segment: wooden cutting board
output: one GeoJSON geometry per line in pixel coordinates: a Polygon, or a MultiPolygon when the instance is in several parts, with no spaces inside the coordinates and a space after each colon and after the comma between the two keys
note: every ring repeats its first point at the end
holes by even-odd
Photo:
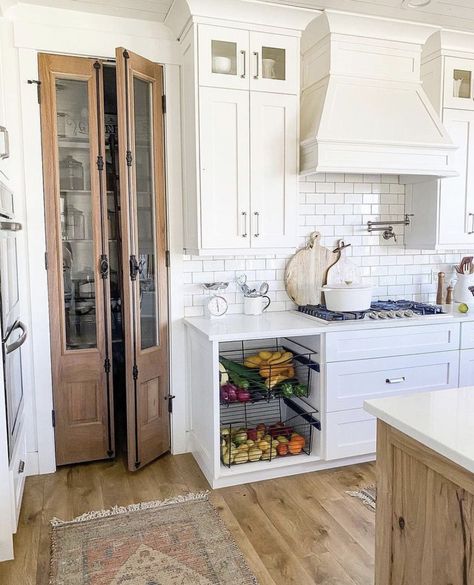
{"type": "Polygon", "coordinates": [[[319,232],[313,232],[306,247],[298,251],[291,259],[287,265],[285,273],[285,285],[288,296],[298,305],[317,304],[321,303],[321,288],[325,283],[328,269],[338,260],[339,256],[338,252],[333,252],[320,245],[321,236],[319,232]]]}

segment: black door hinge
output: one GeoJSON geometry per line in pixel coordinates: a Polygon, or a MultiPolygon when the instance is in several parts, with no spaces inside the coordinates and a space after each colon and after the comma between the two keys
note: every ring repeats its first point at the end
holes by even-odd
{"type": "Polygon", "coordinates": [[[46,251],[44,255],[45,266],[45,270],[48,270],[48,254],[46,251]]]}
{"type": "Polygon", "coordinates": [[[97,157],[97,161],[96,162],[98,171],[103,171],[104,167],[104,160],[102,155],[98,155],[97,157]]]}
{"type": "Polygon", "coordinates": [[[104,369],[106,374],[109,374],[111,370],[111,362],[109,358],[105,358],[104,363],[104,369]]]}
{"type": "Polygon", "coordinates": [[[129,262],[130,266],[130,277],[132,281],[135,281],[140,271],[140,265],[135,255],[131,255],[130,258],[129,262]]]}
{"type": "Polygon", "coordinates": [[[52,412],[52,427],[55,428],[56,424],[55,410],[50,411],[52,412]]]}
{"type": "Polygon", "coordinates": [[[175,397],[175,395],[168,394],[168,395],[164,397],[166,398],[164,399],[168,401],[168,413],[170,413],[170,415],[173,411],[173,400],[175,397]]]}
{"type": "Polygon", "coordinates": [[[126,153],[126,162],[128,167],[132,166],[133,159],[132,154],[133,153],[129,150],[127,150],[126,153]]]}
{"type": "Polygon", "coordinates": [[[100,256],[99,262],[99,266],[100,274],[102,279],[107,279],[109,274],[109,264],[108,257],[105,253],[100,256]]]}
{"type": "Polygon", "coordinates": [[[170,252],[171,251],[167,250],[165,252],[165,264],[168,269],[170,266],[170,252]]]}
{"type": "Polygon", "coordinates": [[[132,373],[133,379],[136,380],[138,379],[138,374],[139,374],[137,365],[136,364],[133,366],[132,373]]]}
{"type": "Polygon", "coordinates": [[[167,110],[167,104],[166,95],[162,95],[162,110],[163,114],[166,114],[167,110]]]}
{"type": "Polygon", "coordinates": [[[29,85],[36,84],[37,88],[37,100],[39,105],[41,102],[41,81],[32,79],[27,80],[27,82],[29,85]]]}

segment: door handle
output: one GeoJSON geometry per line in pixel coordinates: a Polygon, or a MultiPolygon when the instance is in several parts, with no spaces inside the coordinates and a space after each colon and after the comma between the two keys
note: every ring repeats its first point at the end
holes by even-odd
{"type": "Polygon", "coordinates": [[[27,328],[25,324],[21,321],[17,320],[10,329],[7,333],[6,337],[2,340],[5,345],[5,351],[7,355],[11,353],[23,345],[27,338],[28,334],[27,328]],[[22,330],[22,334],[19,339],[9,345],[6,343],[10,337],[13,332],[18,329],[22,330]]]}
{"type": "Polygon", "coordinates": [[[256,217],[256,232],[254,233],[254,237],[259,237],[260,233],[260,213],[258,212],[254,212],[254,216],[256,217]]]}
{"type": "Polygon", "coordinates": [[[241,74],[241,78],[246,78],[246,52],[245,50],[241,50],[240,52],[243,58],[243,73],[241,74]]]}
{"type": "Polygon", "coordinates": [[[20,459],[18,469],[18,474],[22,474],[24,471],[25,467],[25,463],[22,459],[21,461],[20,459]]]}
{"type": "Polygon", "coordinates": [[[241,213],[243,219],[244,225],[242,237],[246,238],[248,236],[247,225],[247,212],[243,211],[241,213]]]}
{"type": "Polygon", "coordinates": [[[259,77],[259,53],[257,52],[253,52],[254,57],[255,55],[256,61],[256,71],[254,75],[254,79],[258,79],[259,77]]]}
{"type": "Polygon", "coordinates": [[[406,381],[406,379],[403,375],[402,377],[394,378],[391,379],[387,378],[386,381],[387,384],[397,384],[402,383],[406,381]]]}
{"type": "Polygon", "coordinates": [[[4,134],[5,139],[4,146],[4,152],[0,155],[0,159],[4,159],[9,158],[10,154],[9,135],[7,128],[3,126],[0,126],[0,132],[4,134]]]}
{"type": "Polygon", "coordinates": [[[471,219],[471,231],[468,231],[468,235],[470,235],[474,234],[474,213],[469,213],[468,215],[471,219]]]}

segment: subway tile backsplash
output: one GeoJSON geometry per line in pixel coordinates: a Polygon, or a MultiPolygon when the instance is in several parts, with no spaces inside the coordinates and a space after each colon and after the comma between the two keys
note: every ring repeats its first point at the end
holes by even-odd
{"type": "MultiPolygon", "coordinates": [[[[403,243],[403,226],[394,226],[398,242],[384,240],[380,234],[368,234],[366,225],[368,220],[403,220],[405,210],[405,186],[399,183],[399,176],[379,175],[327,174],[313,175],[300,179],[299,220],[299,240],[302,247],[311,231],[319,231],[322,235],[322,244],[334,248],[340,238],[353,245],[345,251],[351,260],[360,266],[362,275],[374,285],[374,297],[384,299],[398,297],[434,303],[436,294],[436,273],[441,270],[447,273],[447,283],[454,277],[452,265],[458,262],[468,250],[450,251],[446,255],[425,250],[405,250],[403,243]]],[[[286,264],[291,255],[273,255],[265,256],[257,254],[253,256],[184,257],[185,285],[185,316],[198,316],[203,314],[203,306],[208,297],[203,291],[201,282],[229,281],[230,285],[225,295],[229,303],[229,312],[238,313],[244,311],[242,295],[235,283],[236,277],[245,271],[250,283],[259,283],[265,280],[270,284],[269,296],[272,300],[269,310],[281,311],[295,307],[286,294],[284,283],[284,272],[286,264]]]]}

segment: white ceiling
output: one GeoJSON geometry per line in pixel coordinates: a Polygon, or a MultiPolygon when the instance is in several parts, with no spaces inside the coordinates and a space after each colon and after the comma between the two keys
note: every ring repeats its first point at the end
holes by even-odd
{"type": "MultiPolygon", "coordinates": [[[[474,31],[474,0],[432,0],[428,6],[420,8],[410,8],[406,5],[411,1],[415,2],[418,0],[259,0],[265,2],[283,4],[315,9],[330,8],[422,22],[464,30],[474,31]]],[[[173,0],[0,0],[0,4],[7,3],[11,5],[19,1],[27,3],[88,12],[121,16],[156,21],[164,21],[173,0]]]]}

